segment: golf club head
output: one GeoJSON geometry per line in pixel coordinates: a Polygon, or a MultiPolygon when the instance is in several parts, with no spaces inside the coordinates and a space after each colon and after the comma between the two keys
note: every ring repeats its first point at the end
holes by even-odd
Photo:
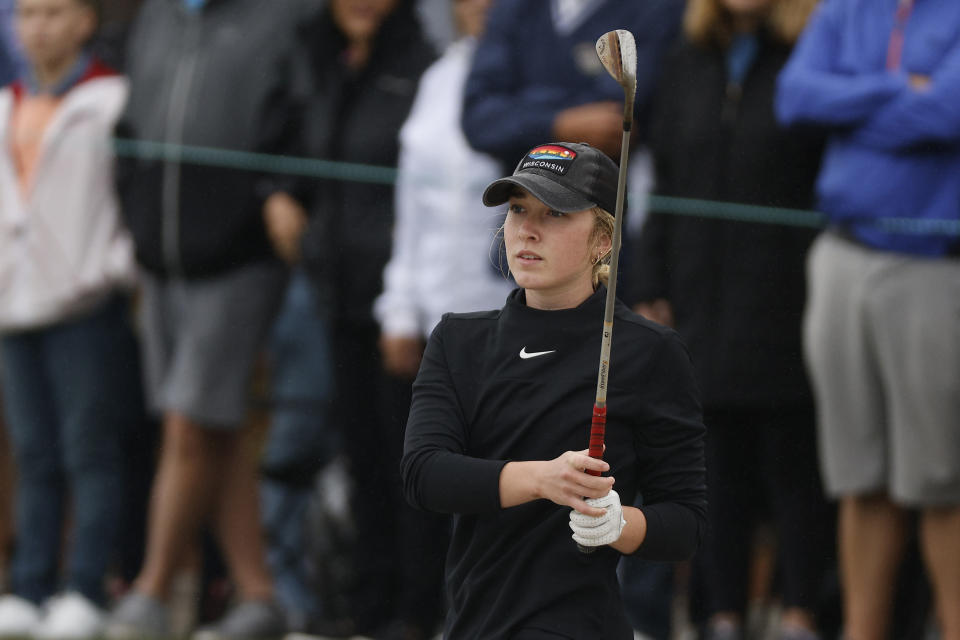
{"type": "Polygon", "coordinates": [[[632,99],[636,89],[636,76],[637,58],[635,41],[631,32],[621,29],[605,33],[596,41],[596,50],[599,58],[608,72],[624,89],[632,99]]]}

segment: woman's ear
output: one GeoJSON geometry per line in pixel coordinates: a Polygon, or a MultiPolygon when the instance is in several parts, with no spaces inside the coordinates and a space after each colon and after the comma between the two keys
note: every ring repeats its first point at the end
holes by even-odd
{"type": "Polygon", "coordinates": [[[612,238],[608,234],[604,233],[597,238],[596,249],[601,258],[608,255],[612,246],[612,238]]]}

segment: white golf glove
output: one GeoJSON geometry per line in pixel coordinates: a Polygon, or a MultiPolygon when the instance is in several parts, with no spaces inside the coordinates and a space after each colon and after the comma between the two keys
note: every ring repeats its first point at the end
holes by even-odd
{"type": "Polygon", "coordinates": [[[590,547],[608,545],[618,540],[626,523],[623,518],[621,502],[618,493],[611,489],[606,496],[599,498],[586,499],[587,504],[593,507],[605,509],[607,514],[598,517],[588,516],[571,509],[570,518],[570,527],[573,532],[572,538],[580,545],[590,547]]]}

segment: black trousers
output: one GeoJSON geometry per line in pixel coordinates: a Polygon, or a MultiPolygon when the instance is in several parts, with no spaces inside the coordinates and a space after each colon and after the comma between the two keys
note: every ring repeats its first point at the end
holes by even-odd
{"type": "Polygon", "coordinates": [[[431,628],[441,616],[443,566],[449,537],[449,517],[413,510],[402,497],[400,475],[403,435],[410,404],[412,381],[399,380],[384,373],[378,346],[379,331],[375,328],[338,327],[335,336],[334,400],[333,415],[341,433],[354,487],[352,507],[356,528],[355,552],[353,559],[356,587],[351,599],[352,617],[365,629],[372,629],[394,618],[431,628]]]}
{"type": "Polygon", "coordinates": [[[818,469],[813,409],[804,408],[791,410],[749,411],[706,411],[707,439],[706,448],[710,531],[700,559],[705,575],[704,583],[707,612],[728,611],[744,613],[746,609],[748,574],[756,524],[766,517],[772,522],[777,536],[779,589],[783,606],[815,610],[827,569],[834,560],[835,510],[825,501],[818,469]]]}

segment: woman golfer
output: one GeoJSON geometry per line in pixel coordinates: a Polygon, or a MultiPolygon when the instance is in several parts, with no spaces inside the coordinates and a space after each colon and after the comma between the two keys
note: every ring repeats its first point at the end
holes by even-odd
{"type": "Polygon", "coordinates": [[[603,460],[590,458],[585,450],[595,396],[608,268],[604,263],[611,249],[618,170],[613,160],[586,144],[554,143],[534,148],[523,157],[512,176],[490,183],[482,198],[489,207],[509,203],[503,230],[509,268],[519,286],[498,311],[445,315],[430,338],[414,387],[401,470],[408,501],[425,510],[455,514],[446,570],[448,610],[444,637],[453,640],[528,640],[554,638],[585,640],[630,640],[633,636],[622,606],[615,569],[621,553],[661,560],[685,560],[696,551],[705,526],[704,428],[687,350],[673,331],[644,319],[617,302],[607,401],[606,453],[603,460]],[[632,506],[639,491],[644,500],[641,509],[632,506]],[[576,543],[596,550],[583,554],[576,543]]]}

